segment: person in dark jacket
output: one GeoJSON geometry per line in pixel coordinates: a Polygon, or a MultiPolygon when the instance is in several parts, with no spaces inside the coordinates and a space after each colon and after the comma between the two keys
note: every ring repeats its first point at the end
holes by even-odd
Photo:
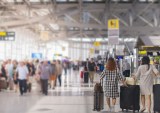
{"type": "Polygon", "coordinates": [[[46,95],[48,95],[48,80],[49,80],[52,73],[51,66],[49,65],[47,60],[44,60],[42,65],[40,65],[39,70],[41,82],[42,93],[46,95]]]}
{"type": "Polygon", "coordinates": [[[4,77],[7,81],[7,76],[5,66],[6,66],[5,61],[2,65],[1,70],[2,76],[0,77],[4,77]]]}
{"type": "Polygon", "coordinates": [[[94,77],[96,69],[96,65],[93,58],[92,58],[90,62],[88,64],[88,68],[89,72],[90,82],[93,83],[94,79],[94,77]]]}

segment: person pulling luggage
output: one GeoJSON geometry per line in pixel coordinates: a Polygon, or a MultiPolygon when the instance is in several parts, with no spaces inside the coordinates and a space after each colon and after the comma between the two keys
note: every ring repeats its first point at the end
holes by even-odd
{"type": "Polygon", "coordinates": [[[119,70],[116,65],[116,63],[114,59],[115,58],[110,57],[107,62],[106,67],[103,71],[100,76],[102,77],[99,79],[103,79],[105,76],[104,92],[107,100],[106,100],[110,111],[114,112],[115,110],[116,98],[119,97],[118,86],[118,81],[122,81],[123,85],[126,85],[125,80],[125,79],[121,74],[119,70]],[[111,104],[110,99],[112,99],[112,107],[111,104]]]}
{"type": "Polygon", "coordinates": [[[152,75],[158,75],[159,73],[155,66],[154,65],[150,65],[150,60],[148,56],[144,56],[142,59],[141,64],[138,68],[138,70],[135,75],[132,75],[133,78],[136,79],[140,77],[140,91],[141,95],[142,109],[141,108],[140,112],[144,112],[146,110],[145,103],[145,95],[148,99],[148,113],[151,113],[151,95],[153,92],[153,84],[154,76],[152,75]]]}

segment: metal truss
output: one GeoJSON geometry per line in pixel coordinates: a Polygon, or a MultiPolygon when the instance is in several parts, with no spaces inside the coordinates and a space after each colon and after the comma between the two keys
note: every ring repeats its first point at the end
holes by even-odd
{"type": "Polygon", "coordinates": [[[126,2],[119,0],[113,2],[112,0],[104,0],[98,1],[94,0],[90,2],[79,0],[72,1],[67,0],[66,2],[60,2],[56,0],[49,0],[46,2],[43,0],[38,1],[40,2],[30,2],[33,0],[22,0],[22,2],[18,2],[17,0],[14,0],[14,2],[6,2],[6,0],[2,0],[0,4],[0,29],[8,29],[21,27],[26,28],[31,30],[37,34],[39,34],[41,30],[39,27],[37,31],[37,25],[43,25],[45,30],[49,31],[55,38],[53,39],[65,39],[73,37],[78,37],[97,38],[95,37],[107,38],[107,20],[109,19],[116,18],[120,20],[120,37],[135,37],[143,35],[160,35],[160,4],[157,0],[142,2],[139,0],[129,0],[126,2]],[[51,24],[55,24],[59,26],[59,29],[54,29],[51,24]],[[87,15],[82,14],[85,12],[87,15]]]}

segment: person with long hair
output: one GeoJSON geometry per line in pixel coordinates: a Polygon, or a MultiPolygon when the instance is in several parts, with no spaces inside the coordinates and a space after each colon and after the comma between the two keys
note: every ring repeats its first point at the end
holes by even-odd
{"type": "Polygon", "coordinates": [[[145,103],[145,97],[149,98],[148,99],[148,113],[151,113],[151,94],[153,93],[153,89],[154,75],[158,75],[159,73],[157,69],[156,69],[154,65],[150,65],[150,60],[148,56],[144,56],[141,61],[141,65],[139,66],[137,71],[135,75],[132,77],[136,79],[140,78],[140,91],[141,95],[142,109],[141,108],[140,112],[144,112],[146,110],[145,103]]]}
{"type": "Polygon", "coordinates": [[[101,74],[101,79],[105,77],[105,81],[104,90],[105,94],[107,101],[106,99],[109,109],[114,112],[116,102],[116,98],[119,97],[118,86],[118,81],[122,81],[122,82],[125,86],[125,79],[121,74],[118,68],[117,67],[116,63],[114,59],[115,58],[110,57],[107,62],[106,67],[101,74]],[[112,99],[112,107],[111,104],[110,99],[112,99]]]}

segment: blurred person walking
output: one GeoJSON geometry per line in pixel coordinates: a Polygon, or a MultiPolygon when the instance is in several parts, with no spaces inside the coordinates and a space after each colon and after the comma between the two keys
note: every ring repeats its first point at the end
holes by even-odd
{"type": "Polygon", "coordinates": [[[6,70],[8,78],[9,85],[9,89],[12,90],[14,89],[14,77],[13,79],[14,74],[13,67],[14,69],[12,62],[12,61],[13,60],[9,59],[6,66],[6,70]]]}
{"type": "Polygon", "coordinates": [[[46,95],[48,95],[48,80],[49,80],[52,73],[51,66],[49,65],[47,60],[44,60],[42,65],[40,65],[39,70],[41,82],[42,93],[46,95]]]}
{"type": "Polygon", "coordinates": [[[88,68],[89,72],[90,82],[93,83],[94,82],[94,78],[96,70],[96,65],[93,58],[92,58],[90,62],[88,64],[88,68]]]}
{"type": "Polygon", "coordinates": [[[18,74],[19,86],[20,94],[22,95],[27,92],[27,79],[29,75],[29,72],[27,67],[23,61],[20,61],[18,66],[16,70],[16,71],[18,74]]]}
{"type": "Polygon", "coordinates": [[[126,59],[125,61],[124,59],[122,68],[123,70],[123,74],[125,77],[129,77],[130,75],[130,65],[126,59]]]}
{"type": "Polygon", "coordinates": [[[13,62],[13,66],[14,80],[14,88],[16,93],[18,90],[18,72],[17,74],[16,70],[18,66],[18,63],[15,59],[13,62]]]}
{"type": "Polygon", "coordinates": [[[61,86],[61,82],[62,70],[63,72],[62,66],[60,60],[57,60],[56,64],[57,74],[60,87],[61,86]]]}
{"type": "Polygon", "coordinates": [[[55,89],[56,82],[57,76],[56,61],[54,59],[52,63],[51,61],[51,70],[50,83],[52,89],[55,89]]]}

